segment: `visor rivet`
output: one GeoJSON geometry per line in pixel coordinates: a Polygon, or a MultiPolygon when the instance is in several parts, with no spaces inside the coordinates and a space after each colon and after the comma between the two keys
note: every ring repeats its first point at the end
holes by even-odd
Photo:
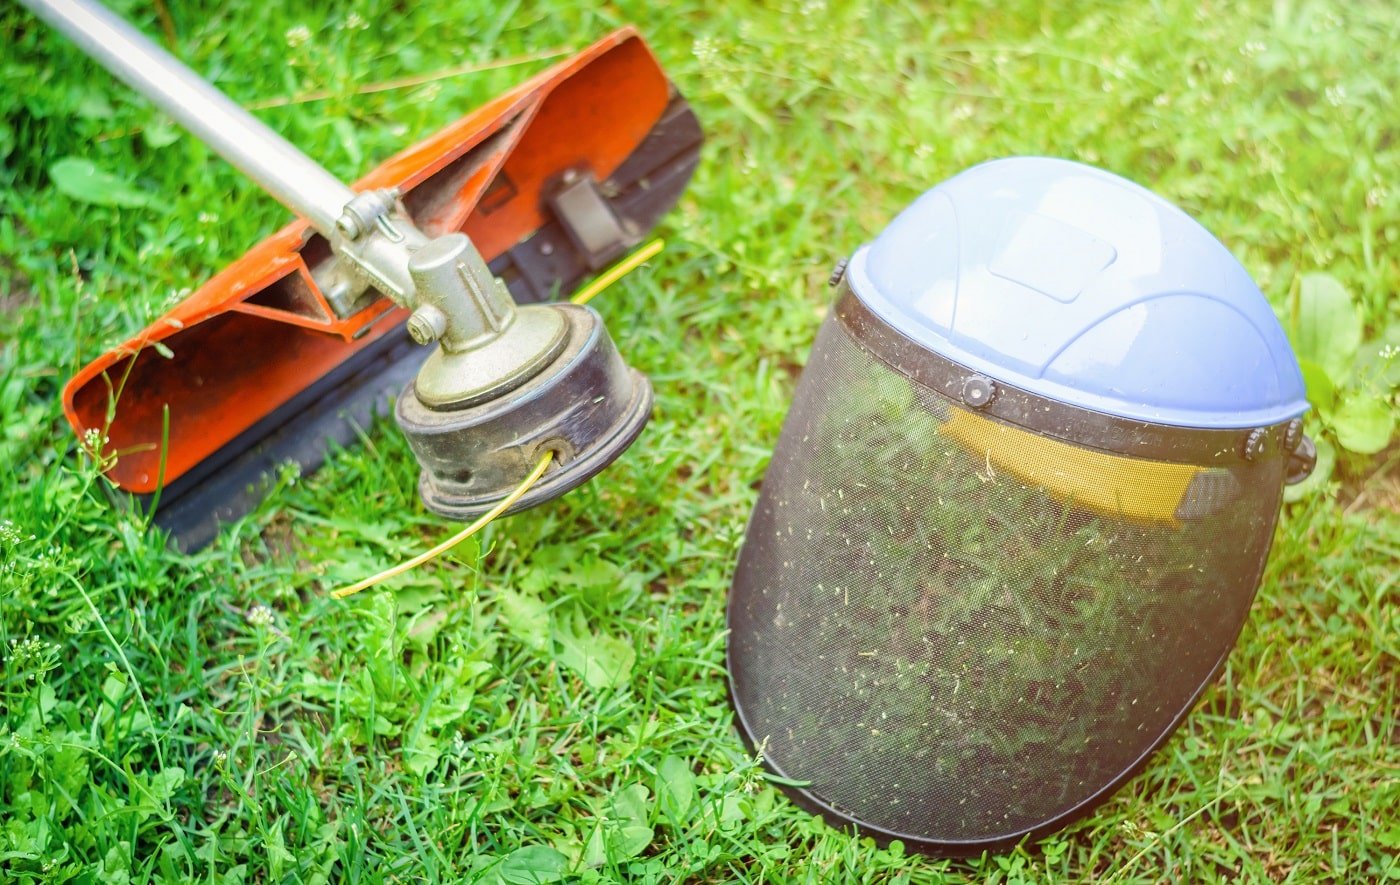
{"type": "Polygon", "coordinates": [[[848,264],[848,259],[842,258],[835,263],[828,280],[828,284],[831,288],[837,286],[843,278],[848,264]]]}
{"type": "Polygon", "coordinates": [[[1249,433],[1244,445],[1243,456],[1246,461],[1253,461],[1265,452],[1267,437],[1267,431],[1263,428],[1256,428],[1249,433]]]}
{"type": "Polygon", "coordinates": [[[976,375],[966,378],[961,391],[961,400],[968,406],[975,409],[984,408],[992,402],[997,392],[995,384],[991,379],[980,375],[976,375]]]}

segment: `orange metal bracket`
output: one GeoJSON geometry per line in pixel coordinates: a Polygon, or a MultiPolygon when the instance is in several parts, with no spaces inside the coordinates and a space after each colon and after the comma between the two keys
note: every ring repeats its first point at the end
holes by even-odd
{"type": "MultiPolygon", "coordinates": [[[[403,322],[407,313],[384,298],[350,316],[337,318],[312,274],[330,255],[328,243],[301,218],[264,240],[139,334],[85,366],[64,389],[65,414],[79,436],[94,428],[108,436],[105,452],[118,456],[108,475],[121,488],[143,495],[175,480],[315,382],[403,322]],[[169,437],[161,476],[161,445],[168,408],[169,437]]],[[[563,169],[589,170],[601,181],[618,168],[646,137],[668,106],[670,84],[648,47],[633,29],[624,28],[481,107],[426,140],[394,156],[355,184],[357,190],[399,186],[415,223],[430,236],[461,230],[469,235],[488,262],[526,238],[548,220],[544,190],[563,169]]]]}

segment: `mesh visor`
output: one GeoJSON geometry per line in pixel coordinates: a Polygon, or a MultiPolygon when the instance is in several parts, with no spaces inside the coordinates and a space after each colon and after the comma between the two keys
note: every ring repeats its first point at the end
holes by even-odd
{"type": "Polygon", "coordinates": [[[1279,504],[1283,461],[1278,457],[1221,466],[1135,458],[1064,442],[970,410],[869,355],[833,312],[819,334],[752,516],[729,601],[731,689],[742,729],[775,772],[807,786],[790,789],[796,799],[836,820],[943,853],[975,852],[1060,826],[1106,797],[1173,730],[1211,679],[1238,635],[1263,567],[1279,504]]]}

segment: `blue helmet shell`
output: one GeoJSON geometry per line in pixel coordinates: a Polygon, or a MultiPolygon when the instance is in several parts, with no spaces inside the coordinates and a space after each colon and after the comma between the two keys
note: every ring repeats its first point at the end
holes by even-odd
{"type": "Polygon", "coordinates": [[[1120,417],[1173,426],[1216,429],[1266,426],[1297,417],[1308,409],[1300,370],[1277,317],[1245,269],[1218,240],[1181,210],[1142,187],[1107,172],[1073,162],[1044,158],[1011,158],[978,165],[926,192],[850,260],[846,278],[855,294],[887,323],[928,349],[993,378],[1041,396],[1120,417]]]}

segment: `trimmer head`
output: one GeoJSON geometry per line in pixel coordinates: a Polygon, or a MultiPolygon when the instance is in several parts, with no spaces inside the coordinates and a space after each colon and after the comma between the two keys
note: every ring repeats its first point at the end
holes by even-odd
{"type": "MultiPolygon", "coordinates": [[[[513,388],[499,388],[452,404],[424,389],[426,403],[408,395],[431,349],[414,346],[405,323],[410,313],[375,293],[354,295],[326,237],[300,218],[258,245],[132,339],[88,364],[64,389],[65,413],[80,436],[94,429],[107,438],[104,451],[119,456],[107,476],[147,505],[159,495],[155,519],[187,550],[211,541],[220,522],[242,516],[260,500],[276,467],[290,459],[306,473],[317,468],[333,444],[345,444],[401,390],[404,426],[425,464],[424,497],[437,512],[465,516],[486,508],[479,503],[502,493],[490,469],[462,464],[435,466],[433,445],[452,433],[479,433],[487,423],[499,431],[472,442],[475,451],[504,445],[508,430],[537,435],[562,461],[515,510],[580,484],[612,460],[636,435],[649,412],[650,390],[644,379],[624,367],[592,311],[550,307],[558,334],[513,388]],[[606,366],[605,389],[621,399],[589,410],[596,440],[577,436],[579,416],[560,405],[555,425],[529,418],[520,400],[526,393],[562,396],[582,383],[585,364],[606,366]]],[[[638,34],[626,27],[495,99],[416,146],[390,159],[355,184],[356,192],[397,190],[402,211],[429,238],[462,231],[516,301],[526,304],[559,298],[639,242],[681,195],[696,165],[702,135],[697,121],[638,34]]]]}
{"type": "Polygon", "coordinates": [[[506,512],[517,512],[556,497],[587,481],[618,457],[637,437],[651,414],[652,390],[646,377],[624,363],[597,312],[587,306],[551,305],[544,309],[559,312],[566,325],[566,336],[554,359],[512,393],[459,409],[429,408],[410,388],[398,399],[395,417],[423,467],[418,489],[426,507],[449,518],[466,520],[487,512],[519,483],[519,479],[547,451],[553,453],[553,468],[506,512]]]}

